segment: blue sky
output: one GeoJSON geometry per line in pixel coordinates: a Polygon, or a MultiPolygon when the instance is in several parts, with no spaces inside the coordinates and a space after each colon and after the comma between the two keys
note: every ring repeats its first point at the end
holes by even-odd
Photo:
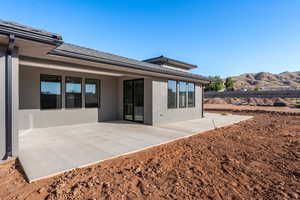
{"type": "Polygon", "coordinates": [[[76,1],[54,1],[37,1],[26,0],[22,1],[5,1],[1,3],[0,18],[48,30],[62,35],[65,42],[72,43],[140,60],[162,55],[199,65],[193,72],[205,75],[219,75],[223,77],[235,75],[242,73],[266,71],[275,73],[300,70],[300,0],[200,0],[196,1],[162,0],[143,1],[139,0],[119,1],[76,1]]]}

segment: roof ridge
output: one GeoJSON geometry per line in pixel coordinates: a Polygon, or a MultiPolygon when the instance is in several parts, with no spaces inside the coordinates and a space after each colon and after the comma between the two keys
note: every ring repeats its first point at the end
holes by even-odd
{"type": "Polygon", "coordinates": [[[121,56],[117,54],[107,52],[99,50],[86,47],[85,47],[75,44],[64,42],[62,45],[64,44],[69,45],[76,47],[80,47],[80,48],[92,51],[101,53],[113,56],[117,56],[121,58],[127,59],[128,60],[132,60],[132,61],[145,63],[153,66],[161,66],[156,64],[155,64],[142,61],[138,60],[139,59],[130,58],[123,56],[121,56]]]}

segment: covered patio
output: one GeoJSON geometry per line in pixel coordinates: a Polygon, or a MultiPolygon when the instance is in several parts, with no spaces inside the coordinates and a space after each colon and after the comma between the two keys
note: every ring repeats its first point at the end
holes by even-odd
{"type": "Polygon", "coordinates": [[[191,120],[174,123],[165,124],[160,126],[153,126],[125,121],[116,121],[81,124],[76,125],[60,126],[48,128],[37,128],[20,133],[20,148],[19,159],[25,172],[27,177],[30,182],[58,174],[72,169],[86,166],[101,161],[162,144],[198,133],[233,124],[245,120],[252,118],[248,116],[229,115],[227,116],[217,114],[205,113],[205,118],[191,120]]]}

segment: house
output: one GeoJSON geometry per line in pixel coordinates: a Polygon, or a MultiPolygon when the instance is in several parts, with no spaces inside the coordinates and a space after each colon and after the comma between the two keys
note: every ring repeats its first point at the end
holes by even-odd
{"type": "Polygon", "coordinates": [[[20,133],[32,129],[67,125],[115,120],[127,120],[156,126],[160,124],[198,118],[203,117],[203,85],[209,82],[207,78],[188,71],[198,66],[162,56],[141,61],[127,58],[71,44],[65,43],[60,35],[42,30],[10,22],[0,20],[0,101],[0,160],[12,156],[18,156],[18,139],[20,133]]]}

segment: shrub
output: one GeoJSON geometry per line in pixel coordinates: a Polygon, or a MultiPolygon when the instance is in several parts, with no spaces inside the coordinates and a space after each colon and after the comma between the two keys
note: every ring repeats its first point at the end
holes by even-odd
{"type": "Polygon", "coordinates": [[[226,78],[225,85],[226,89],[229,90],[233,90],[234,86],[234,82],[232,78],[231,77],[227,77],[229,78],[226,78]]]}
{"type": "Polygon", "coordinates": [[[218,91],[223,89],[224,88],[224,84],[222,78],[221,80],[220,76],[209,76],[209,79],[212,81],[205,87],[206,91],[218,91]]]}
{"type": "Polygon", "coordinates": [[[272,105],[278,107],[283,107],[287,106],[287,104],[283,102],[277,101],[279,102],[276,102],[272,105]]]}
{"type": "Polygon", "coordinates": [[[300,104],[294,104],[293,107],[296,108],[300,108],[300,104]]]}

